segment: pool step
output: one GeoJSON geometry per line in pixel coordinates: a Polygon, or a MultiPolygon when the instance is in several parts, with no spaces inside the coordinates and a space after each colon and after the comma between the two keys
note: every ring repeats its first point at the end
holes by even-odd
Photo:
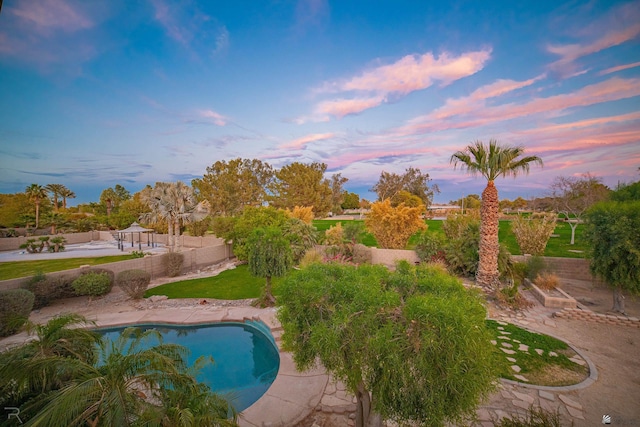
{"type": "Polygon", "coordinates": [[[276,343],[279,344],[282,342],[282,335],[284,332],[283,328],[280,326],[276,327],[271,329],[271,333],[273,336],[276,343]]]}

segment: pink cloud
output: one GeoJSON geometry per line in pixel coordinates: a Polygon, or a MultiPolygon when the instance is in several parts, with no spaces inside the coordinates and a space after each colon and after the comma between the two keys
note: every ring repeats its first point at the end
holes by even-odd
{"type": "Polygon", "coordinates": [[[18,2],[15,8],[8,9],[9,13],[13,14],[24,20],[30,29],[43,32],[48,32],[52,30],[61,30],[67,32],[73,32],[93,27],[94,23],[86,16],[63,0],[42,0],[35,2],[18,2]]]}
{"type": "Polygon", "coordinates": [[[224,126],[228,123],[228,118],[212,110],[201,110],[203,111],[199,111],[200,116],[204,118],[218,126],[224,126]]]}
{"type": "Polygon", "coordinates": [[[578,58],[592,54],[626,42],[635,38],[640,34],[640,24],[636,23],[625,28],[608,33],[591,43],[586,44],[550,45],[547,48],[548,51],[562,57],[548,66],[548,68],[564,77],[582,74],[580,71],[576,72],[576,66],[573,62],[578,58]]]}
{"type": "Polygon", "coordinates": [[[438,81],[444,86],[454,81],[474,74],[481,70],[489,59],[491,54],[491,48],[478,51],[468,52],[456,56],[447,52],[443,53],[437,58],[430,52],[420,55],[408,55],[389,65],[383,65],[364,72],[343,82],[335,81],[326,83],[314,92],[318,94],[355,92],[376,94],[369,96],[358,96],[351,98],[343,98],[321,102],[315,107],[315,116],[298,118],[294,122],[305,123],[309,121],[325,121],[330,117],[342,118],[348,115],[357,114],[368,109],[376,107],[386,102],[390,96],[396,97],[406,95],[414,91],[426,89],[438,81]]]}
{"type": "Polygon", "coordinates": [[[369,150],[350,151],[345,153],[336,155],[329,160],[328,165],[330,169],[341,168],[359,162],[392,157],[396,157],[413,156],[421,154],[432,154],[440,151],[440,148],[426,147],[421,148],[395,149],[391,148],[376,150],[375,151],[369,150]]]}
{"type": "Polygon", "coordinates": [[[281,145],[279,148],[282,149],[299,149],[310,143],[319,141],[324,140],[331,139],[337,135],[334,133],[322,133],[318,134],[311,134],[294,140],[286,144],[281,145]]]}
{"type": "Polygon", "coordinates": [[[375,96],[377,97],[366,98],[340,99],[329,101],[325,101],[321,103],[316,107],[316,111],[320,116],[327,115],[333,116],[337,118],[342,118],[351,114],[356,114],[368,109],[378,106],[387,99],[383,96],[375,96]]]}
{"type": "Polygon", "coordinates": [[[406,125],[395,131],[400,134],[414,134],[453,129],[459,129],[484,126],[490,124],[539,114],[547,117],[562,114],[571,108],[587,106],[605,102],[629,98],[640,95],[640,79],[629,79],[613,78],[605,81],[584,87],[572,93],[557,95],[544,98],[535,98],[528,102],[521,104],[510,103],[493,106],[489,106],[471,102],[471,108],[462,102],[455,102],[432,113],[412,120],[406,125]]]}
{"type": "Polygon", "coordinates": [[[393,92],[401,94],[407,94],[413,91],[425,89],[432,85],[435,80],[440,81],[445,85],[461,78],[474,74],[483,68],[490,56],[491,50],[482,50],[475,52],[468,52],[456,57],[446,52],[435,58],[431,52],[418,56],[414,55],[407,55],[394,63],[376,68],[351,79],[340,86],[341,91],[371,91],[388,93],[393,92]]]}
{"type": "Polygon", "coordinates": [[[605,69],[600,72],[599,75],[604,75],[620,71],[627,69],[634,68],[640,66],[640,62],[634,62],[636,63],[625,64],[627,65],[622,65],[605,69]]]}

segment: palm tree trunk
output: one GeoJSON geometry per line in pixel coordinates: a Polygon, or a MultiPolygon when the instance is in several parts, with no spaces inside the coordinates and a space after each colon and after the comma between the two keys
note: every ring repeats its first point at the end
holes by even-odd
{"type": "Polygon", "coordinates": [[[181,244],[180,237],[181,234],[180,229],[180,220],[176,219],[174,223],[174,235],[176,251],[180,251],[181,244]]]}
{"type": "Polygon", "coordinates": [[[38,229],[39,227],[39,211],[40,203],[38,200],[35,204],[35,228],[38,229]]]}
{"type": "Polygon", "coordinates": [[[175,244],[173,234],[173,220],[170,216],[168,219],[167,217],[168,233],[168,242],[169,251],[173,252],[175,244]]]}
{"type": "Polygon", "coordinates": [[[498,263],[499,246],[498,237],[498,217],[499,207],[498,192],[493,181],[490,180],[482,194],[481,217],[479,253],[479,263],[476,275],[476,282],[480,285],[486,288],[492,288],[496,286],[499,280],[498,263]]]}

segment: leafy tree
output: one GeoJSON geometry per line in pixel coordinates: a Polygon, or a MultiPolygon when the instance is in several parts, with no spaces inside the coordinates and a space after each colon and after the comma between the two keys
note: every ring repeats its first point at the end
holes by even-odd
{"type": "Polygon", "coordinates": [[[391,200],[391,206],[396,207],[402,204],[408,207],[417,207],[424,206],[423,201],[419,197],[404,190],[400,190],[391,200]]]}
{"type": "Polygon", "coordinates": [[[402,204],[396,207],[392,207],[389,199],[385,199],[380,202],[373,203],[371,207],[371,211],[365,220],[365,224],[368,231],[372,233],[381,247],[391,249],[401,249],[405,248],[410,237],[416,232],[427,228],[422,216],[424,212],[424,206],[414,207],[409,207],[402,204]]]}
{"type": "Polygon", "coordinates": [[[342,209],[358,209],[360,206],[360,198],[358,194],[350,192],[345,192],[343,195],[344,200],[341,206],[342,209]]]}
{"type": "Polygon", "coordinates": [[[600,201],[607,199],[610,190],[602,184],[600,179],[589,174],[585,174],[580,177],[557,177],[551,185],[551,196],[554,202],[554,207],[557,212],[565,217],[565,221],[568,222],[571,228],[571,245],[575,244],[575,231],[577,227],[582,221],[582,216],[589,207],[600,201]]]}
{"type": "Polygon", "coordinates": [[[256,276],[266,278],[264,294],[261,300],[262,305],[271,306],[275,304],[275,299],[273,295],[271,281],[272,277],[280,277],[284,275],[292,265],[293,259],[289,240],[283,236],[281,228],[275,227],[256,228],[250,235],[247,240],[248,256],[248,266],[251,273],[256,276]]]}
{"type": "MultiPolygon", "coordinates": [[[[479,195],[475,194],[470,194],[465,197],[455,200],[449,202],[450,205],[454,205],[459,206],[463,209],[479,209],[481,205],[481,200],[479,195]]],[[[501,201],[501,209],[503,201],[501,201]]],[[[508,200],[505,202],[509,202],[508,200]]]]}
{"type": "Polygon", "coordinates": [[[523,254],[527,254],[539,256],[543,255],[548,241],[555,229],[556,225],[556,214],[552,213],[534,214],[528,218],[518,215],[510,224],[518,245],[523,254]]]}
{"type": "Polygon", "coordinates": [[[289,218],[285,211],[269,207],[246,207],[240,216],[231,218],[223,218],[217,217],[214,219],[213,226],[214,233],[219,237],[225,239],[226,243],[233,242],[233,252],[238,259],[244,261],[248,260],[248,254],[247,239],[254,229],[272,226],[282,228],[287,222],[289,218]]]}
{"type": "Polygon", "coordinates": [[[491,391],[496,375],[490,338],[484,322],[486,314],[482,300],[475,291],[465,289],[457,279],[434,267],[413,267],[404,261],[393,273],[380,266],[362,265],[357,267],[339,264],[312,264],[287,276],[279,286],[278,317],[283,327],[283,347],[292,351],[297,370],[305,370],[314,366],[318,361],[356,397],[356,427],[380,425],[382,419],[392,420],[401,425],[408,423],[430,426],[469,421],[465,416],[472,416],[477,405],[491,391]]]}
{"type": "Polygon", "coordinates": [[[344,201],[345,192],[343,186],[347,181],[348,183],[348,178],[342,177],[341,173],[332,174],[330,183],[332,195],[331,196],[331,211],[334,213],[340,213],[342,210],[342,206],[341,206],[344,201]]]}
{"type": "Polygon", "coordinates": [[[202,179],[192,179],[192,185],[201,200],[208,200],[212,214],[226,216],[239,215],[246,206],[259,207],[266,201],[266,189],[273,179],[274,175],[273,169],[269,164],[256,159],[247,159],[237,158],[228,162],[224,161],[217,161],[211,166],[207,168],[207,172],[202,179]]]}
{"type": "Polygon", "coordinates": [[[610,194],[611,200],[618,201],[627,201],[640,200],[640,181],[634,183],[628,184],[623,184],[618,186],[615,191],[610,194]]]}
{"type": "Polygon", "coordinates": [[[275,180],[269,184],[268,188],[271,194],[268,198],[271,206],[278,208],[287,208],[291,209],[297,206],[313,206],[314,213],[316,217],[323,217],[331,210],[332,196],[330,181],[324,178],[324,174],[327,168],[326,164],[316,162],[309,164],[294,162],[276,171],[275,176],[275,180]]]}
{"type": "Polygon", "coordinates": [[[378,195],[378,201],[382,201],[388,198],[393,199],[399,192],[403,190],[420,198],[427,209],[432,201],[434,193],[439,193],[438,187],[434,185],[431,187],[428,185],[430,178],[428,173],[423,173],[417,168],[410,167],[406,169],[404,174],[400,175],[383,171],[380,176],[379,181],[370,189],[378,195]]]}
{"type": "Polygon", "coordinates": [[[34,202],[35,208],[35,229],[39,228],[40,210],[41,203],[47,198],[47,192],[45,188],[38,184],[32,184],[26,188],[25,192],[30,201],[34,202]]]}
{"type": "MultiPolygon", "coordinates": [[[[602,278],[607,284],[613,288],[613,311],[624,313],[625,309],[623,289],[635,294],[640,294],[640,232],[640,200],[633,200],[624,202],[616,201],[601,202],[591,207],[586,213],[586,227],[584,236],[589,243],[591,251],[591,271],[602,278]]],[[[613,198],[620,196],[614,193],[613,198]]]]}
{"type": "Polygon", "coordinates": [[[498,256],[500,251],[498,238],[499,203],[498,192],[494,182],[499,176],[517,176],[521,173],[528,173],[531,163],[542,165],[542,160],[536,156],[521,157],[524,153],[524,147],[500,146],[496,140],[490,140],[488,146],[480,141],[473,142],[463,150],[453,154],[450,161],[457,167],[459,165],[472,175],[481,174],[487,181],[487,186],[482,194],[480,239],[479,252],[479,264],[476,277],[477,283],[484,287],[494,287],[499,283],[498,256]]]}
{"type": "Polygon", "coordinates": [[[118,184],[114,187],[103,190],[100,196],[100,204],[105,208],[107,216],[110,216],[112,212],[117,210],[122,202],[131,198],[131,194],[121,185],[118,184]]]}
{"type": "Polygon", "coordinates": [[[17,193],[15,194],[0,194],[0,227],[18,227],[24,225],[24,215],[28,215],[32,209],[32,204],[28,197],[25,193],[17,193]]]}

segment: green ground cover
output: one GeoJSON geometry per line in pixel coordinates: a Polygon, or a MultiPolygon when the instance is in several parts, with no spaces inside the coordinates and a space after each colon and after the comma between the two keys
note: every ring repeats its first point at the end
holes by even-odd
{"type": "MultiPolygon", "coordinates": [[[[233,269],[226,270],[215,276],[179,281],[165,284],[148,290],[145,294],[145,298],[154,295],[166,295],[169,299],[180,298],[208,298],[226,300],[231,300],[255,298],[259,298],[265,283],[265,279],[256,277],[250,273],[247,265],[243,264],[233,269]]],[[[275,290],[279,279],[273,278],[272,282],[275,290]]]]}
{"type": "Polygon", "coordinates": [[[519,374],[527,378],[531,384],[550,386],[561,386],[575,384],[585,379],[589,369],[569,359],[577,354],[564,342],[547,335],[530,332],[514,325],[487,319],[486,323],[496,343],[496,355],[499,361],[500,376],[509,380],[522,381],[514,376],[518,373],[511,366],[518,366],[521,370],[519,374]],[[521,347],[522,344],[528,348],[521,347]]]}
{"type": "Polygon", "coordinates": [[[13,261],[0,263],[0,280],[5,280],[23,277],[34,276],[37,272],[48,273],[78,268],[83,265],[96,265],[133,259],[133,255],[117,255],[115,256],[106,256],[90,258],[71,258],[23,261],[13,261]]]}

